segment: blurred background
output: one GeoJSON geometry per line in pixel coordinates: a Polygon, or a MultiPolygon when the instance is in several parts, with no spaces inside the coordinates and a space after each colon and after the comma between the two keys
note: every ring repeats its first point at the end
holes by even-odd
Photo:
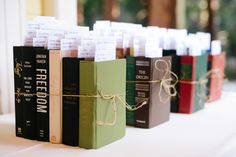
{"type": "MultiPolygon", "coordinates": [[[[228,60],[227,65],[226,74],[228,79],[232,80],[236,79],[236,23],[235,17],[236,15],[236,0],[134,0],[77,0],[77,9],[76,7],[77,15],[77,24],[89,26],[92,28],[94,21],[104,19],[115,21],[138,23],[142,24],[145,26],[150,25],[154,25],[162,27],[175,28],[187,28],[189,32],[195,32],[199,31],[210,32],[212,35],[212,39],[220,39],[223,44],[223,48],[227,53],[228,60]]],[[[26,0],[27,20],[31,20],[35,15],[48,15],[55,16],[49,6],[56,2],[55,0],[26,0]]],[[[75,4],[74,0],[68,0],[65,5],[69,5],[69,3],[75,4]]]]}
{"type": "Polygon", "coordinates": [[[234,87],[236,78],[236,4],[236,0],[0,0],[0,50],[1,55],[0,60],[0,113],[9,112],[14,112],[13,97],[13,78],[12,45],[22,45],[24,26],[27,20],[31,20],[36,16],[54,16],[65,23],[90,26],[91,29],[93,24],[96,20],[108,20],[126,22],[139,23],[145,26],[149,25],[153,25],[161,27],[174,28],[186,28],[190,32],[202,31],[211,33],[213,39],[220,39],[223,45],[223,49],[227,55],[227,63],[225,72],[227,80],[231,80],[226,85],[227,89],[234,87]]]}

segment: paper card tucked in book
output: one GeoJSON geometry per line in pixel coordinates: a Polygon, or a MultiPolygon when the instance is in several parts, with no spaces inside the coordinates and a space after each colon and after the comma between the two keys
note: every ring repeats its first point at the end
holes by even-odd
{"type": "Polygon", "coordinates": [[[94,58],[95,48],[95,38],[91,33],[90,35],[82,37],[81,39],[81,43],[78,47],[78,58],[94,58]]]}
{"type": "Polygon", "coordinates": [[[49,50],[59,50],[60,48],[60,44],[61,40],[60,42],[61,39],[57,37],[53,36],[49,36],[48,41],[48,45],[47,45],[49,50]]]}
{"type": "Polygon", "coordinates": [[[145,50],[146,34],[144,33],[139,33],[141,34],[136,34],[134,37],[133,44],[134,52],[134,56],[136,57],[141,56],[145,56],[145,50]]]}
{"type": "Polygon", "coordinates": [[[94,58],[95,62],[105,61],[114,60],[116,59],[116,40],[112,37],[97,37],[95,43],[95,56],[94,58]]]}
{"type": "Polygon", "coordinates": [[[47,40],[49,39],[45,38],[33,38],[33,47],[47,47],[47,40]]]}
{"type": "Polygon", "coordinates": [[[213,40],[211,43],[211,54],[214,55],[218,55],[222,52],[221,41],[219,40],[213,40]]]}
{"type": "Polygon", "coordinates": [[[61,39],[61,45],[60,43],[61,48],[59,49],[64,50],[77,50],[78,48],[78,42],[76,40],[68,39],[61,39]]]}
{"type": "Polygon", "coordinates": [[[89,27],[83,26],[70,26],[72,27],[68,27],[66,30],[66,33],[64,34],[69,35],[75,35],[79,36],[85,34],[83,33],[88,33],[89,31],[89,27]]]}
{"type": "Polygon", "coordinates": [[[107,20],[99,20],[98,22],[97,20],[93,26],[93,30],[103,30],[110,29],[111,25],[111,22],[107,20]]]}
{"type": "Polygon", "coordinates": [[[211,34],[209,33],[202,32],[197,32],[196,34],[198,39],[199,39],[200,44],[201,42],[200,46],[202,47],[202,53],[204,54],[210,51],[211,45],[211,34]]]}
{"type": "Polygon", "coordinates": [[[153,58],[162,57],[163,50],[157,45],[159,45],[159,41],[158,39],[150,38],[146,40],[145,47],[145,57],[149,58],[153,58]]]}

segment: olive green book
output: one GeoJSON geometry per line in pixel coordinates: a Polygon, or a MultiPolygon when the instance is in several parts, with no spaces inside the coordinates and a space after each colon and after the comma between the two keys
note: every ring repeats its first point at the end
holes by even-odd
{"type": "Polygon", "coordinates": [[[120,60],[98,62],[88,61],[80,61],[80,93],[79,122],[79,147],[89,149],[95,149],[103,146],[113,142],[123,137],[125,134],[126,119],[125,114],[126,114],[125,105],[120,101],[119,97],[122,98],[125,102],[125,96],[126,88],[125,90],[126,80],[126,59],[118,59],[120,60]],[[116,95],[117,97],[115,97],[115,110],[112,103],[112,99],[107,98],[116,95]],[[113,125],[98,124],[99,120],[101,122],[110,123],[114,122],[113,125]],[[105,96],[105,99],[100,96],[105,96]]]}

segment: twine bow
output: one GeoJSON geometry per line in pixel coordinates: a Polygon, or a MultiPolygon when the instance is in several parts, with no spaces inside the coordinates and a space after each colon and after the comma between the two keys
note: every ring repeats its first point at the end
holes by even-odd
{"type": "Polygon", "coordinates": [[[169,98],[177,95],[177,91],[175,87],[178,82],[178,77],[175,73],[170,70],[171,68],[171,63],[170,61],[168,62],[165,60],[160,59],[155,61],[155,69],[159,71],[164,72],[162,79],[153,81],[152,82],[156,83],[160,83],[160,89],[158,93],[159,98],[161,102],[166,103],[169,99],[169,98]],[[168,97],[164,100],[163,101],[163,97],[161,95],[163,89],[165,92],[169,97],[168,97]],[[163,63],[165,66],[166,67],[162,69],[158,67],[158,63],[163,63]]]}
{"type": "MultiPolygon", "coordinates": [[[[167,61],[162,59],[158,59],[157,61],[156,59],[154,66],[155,70],[159,71],[160,72],[164,72],[164,73],[161,79],[157,80],[145,81],[140,80],[134,81],[127,81],[127,83],[156,83],[160,84],[159,91],[158,90],[158,95],[160,102],[165,103],[169,100],[169,97],[175,96],[177,95],[177,91],[175,87],[178,82],[178,77],[175,73],[170,70],[171,68],[171,64],[170,60],[168,63],[167,61]],[[164,101],[162,95],[161,96],[163,90],[168,96],[164,101]],[[164,63],[165,67],[164,68],[160,68],[158,67],[158,63],[164,63]]],[[[148,100],[144,100],[138,104],[146,102],[144,103],[146,104],[148,100]]]]}

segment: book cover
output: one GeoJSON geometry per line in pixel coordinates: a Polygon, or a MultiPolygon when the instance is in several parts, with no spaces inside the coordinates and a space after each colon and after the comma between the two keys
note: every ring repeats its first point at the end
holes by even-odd
{"type": "Polygon", "coordinates": [[[36,94],[35,70],[36,64],[35,59],[36,51],[39,51],[43,49],[42,47],[29,47],[23,46],[22,49],[23,65],[23,69],[22,73],[23,77],[23,103],[23,109],[24,129],[24,137],[28,139],[36,139],[36,99],[35,92],[36,94]]]}
{"type": "Polygon", "coordinates": [[[62,95],[61,97],[62,91],[62,68],[61,51],[59,50],[50,50],[49,53],[49,94],[50,92],[49,101],[49,131],[50,141],[51,143],[55,143],[57,144],[62,143],[62,95]]]}
{"type": "MultiPolygon", "coordinates": [[[[180,76],[180,56],[177,56],[176,54],[176,50],[163,50],[163,56],[170,56],[172,57],[171,70],[173,72],[177,75],[178,79],[180,76]]],[[[179,97],[178,93],[176,96],[172,96],[171,99],[171,112],[176,112],[174,113],[178,112],[179,97]]],[[[179,84],[178,82],[175,86],[176,91],[178,92],[179,90],[179,84]]]]}
{"type": "Polygon", "coordinates": [[[179,96],[180,94],[179,101],[179,112],[182,113],[192,113],[204,108],[205,97],[206,95],[206,89],[203,87],[207,84],[203,81],[208,79],[203,77],[206,75],[207,69],[207,55],[204,55],[200,56],[181,56],[181,72],[179,88],[179,96]],[[204,82],[200,83],[200,81],[204,82]]]}
{"type": "MultiPolygon", "coordinates": [[[[129,105],[134,106],[135,104],[135,83],[133,82],[128,82],[131,81],[135,81],[135,68],[136,70],[135,61],[135,57],[127,56],[126,59],[126,81],[127,79],[126,86],[126,100],[129,105]]],[[[127,109],[126,112],[126,124],[129,125],[134,126],[135,124],[135,111],[131,111],[127,109]]]]}
{"type": "Polygon", "coordinates": [[[126,59],[118,59],[120,60],[98,62],[88,61],[80,61],[80,95],[86,95],[80,98],[79,117],[79,145],[80,147],[89,149],[94,148],[98,148],[113,142],[123,137],[125,134],[126,119],[125,118],[125,105],[120,101],[118,97],[119,97],[125,101],[125,97],[126,69],[126,59]]]}
{"type": "Polygon", "coordinates": [[[42,50],[38,50],[36,53],[36,97],[37,117],[37,140],[42,141],[49,141],[49,73],[50,75],[49,66],[49,50],[44,49],[42,50]]]}
{"type": "MultiPolygon", "coordinates": [[[[65,96],[63,96],[63,121],[62,134],[63,132],[62,140],[63,144],[64,144],[72,146],[78,146],[79,138],[79,97],[65,96]]],[[[79,59],[77,58],[65,57],[67,58],[63,58],[63,86],[63,95],[79,95],[79,59]]]]}
{"type": "Polygon", "coordinates": [[[23,91],[23,74],[22,76],[23,66],[22,49],[22,47],[20,46],[14,46],[13,49],[13,54],[14,72],[14,83],[15,101],[15,130],[16,136],[21,137],[23,137],[24,134],[23,133],[24,123],[23,116],[24,115],[23,110],[23,95],[21,94],[23,91]]]}
{"type": "MultiPolygon", "coordinates": [[[[137,83],[135,83],[135,99],[137,104],[143,101],[147,101],[147,105],[144,105],[141,109],[136,110],[135,115],[135,126],[142,128],[151,128],[169,120],[170,110],[170,96],[165,92],[164,88],[161,84],[162,79],[170,79],[170,75],[169,71],[171,67],[170,63],[171,59],[170,55],[165,57],[157,58],[152,58],[136,57],[136,79],[137,83]],[[153,80],[155,82],[149,82],[153,80]]],[[[167,81],[166,84],[172,83],[167,81]]]]}
{"type": "Polygon", "coordinates": [[[206,99],[207,99],[207,84],[208,78],[207,73],[207,69],[208,61],[207,63],[208,57],[208,55],[203,55],[201,56],[197,56],[197,61],[196,71],[196,76],[195,80],[199,81],[203,81],[203,82],[199,84],[195,84],[194,89],[195,87],[194,94],[194,105],[193,112],[199,111],[200,110],[204,108],[206,99]]]}
{"type": "Polygon", "coordinates": [[[208,83],[208,87],[207,93],[208,97],[208,101],[214,101],[220,99],[221,95],[222,85],[223,87],[224,74],[225,62],[226,58],[226,54],[224,53],[222,53],[218,55],[209,55],[208,58],[208,69],[209,73],[210,71],[212,72],[209,77],[208,83]]]}

